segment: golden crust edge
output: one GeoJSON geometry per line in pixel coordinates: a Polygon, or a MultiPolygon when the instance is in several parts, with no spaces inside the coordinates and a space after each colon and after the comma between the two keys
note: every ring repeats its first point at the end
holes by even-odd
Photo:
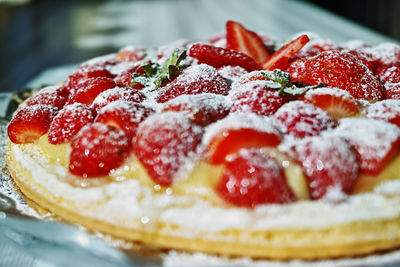
{"type": "Polygon", "coordinates": [[[134,229],[120,226],[78,214],[73,208],[68,209],[51,200],[54,196],[40,185],[34,183],[34,179],[29,171],[23,168],[16,160],[10,148],[15,144],[8,141],[6,154],[9,171],[22,193],[40,207],[49,210],[67,222],[79,224],[92,231],[97,231],[124,240],[138,242],[155,247],[182,250],[192,252],[200,252],[231,256],[246,256],[258,258],[266,258],[276,260],[284,260],[297,259],[310,260],[367,255],[376,252],[395,249],[400,246],[400,217],[371,221],[362,221],[339,225],[321,229],[287,229],[256,231],[246,231],[234,229],[212,233],[213,239],[207,239],[203,237],[201,232],[192,237],[184,237],[173,233],[180,232],[190,232],[190,229],[185,229],[180,226],[160,221],[155,228],[150,228],[154,232],[150,232],[144,227],[134,229]]]}

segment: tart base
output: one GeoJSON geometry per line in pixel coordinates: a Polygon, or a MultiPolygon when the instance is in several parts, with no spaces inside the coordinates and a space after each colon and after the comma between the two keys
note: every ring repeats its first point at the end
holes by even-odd
{"type": "Polygon", "coordinates": [[[90,207],[83,205],[78,201],[72,201],[61,195],[56,195],[38,182],[35,176],[19,162],[12,150],[13,146],[18,146],[23,151],[25,147],[8,142],[7,151],[7,158],[9,171],[23,194],[39,206],[52,212],[67,222],[77,223],[92,231],[97,231],[123,240],[143,243],[144,245],[164,249],[175,249],[193,252],[200,252],[231,256],[244,256],[277,260],[301,259],[306,260],[359,256],[392,249],[400,247],[400,216],[392,218],[379,218],[372,220],[362,220],[325,227],[283,227],[279,229],[251,230],[237,229],[233,228],[216,231],[207,231],[203,229],[194,229],[162,220],[156,216],[150,217],[150,222],[144,222],[143,217],[131,218],[128,222],[124,216],[119,218],[112,214],[112,220],[104,220],[90,216],[96,208],[101,208],[101,204],[97,207],[90,207]]]}

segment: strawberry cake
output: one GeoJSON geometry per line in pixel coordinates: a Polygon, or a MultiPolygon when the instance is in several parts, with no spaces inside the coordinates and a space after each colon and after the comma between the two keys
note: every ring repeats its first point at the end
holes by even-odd
{"type": "Polygon", "coordinates": [[[369,45],[359,42],[340,44],[321,38],[300,35],[285,44],[249,30],[237,22],[228,20],[225,33],[202,43],[183,41],[155,49],[144,49],[128,46],[115,53],[85,62],[59,84],[40,89],[19,107],[8,126],[8,142],[7,157],[10,173],[26,198],[62,219],[114,237],[152,247],[223,255],[285,260],[292,259],[321,259],[365,255],[400,248],[400,46],[396,44],[369,45]]]}

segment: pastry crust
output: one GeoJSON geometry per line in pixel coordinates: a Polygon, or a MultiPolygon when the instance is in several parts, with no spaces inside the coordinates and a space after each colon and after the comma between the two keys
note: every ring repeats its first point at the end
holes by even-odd
{"type": "Polygon", "coordinates": [[[162,248],[236,256],[245,256],[283,260],[294,259],[303,259],[307,260],[365,255],[375,252],[394,249],[400,246],[400,196],[388,196],[375,192],[356,195],[350,197],[342,203],[333,204],[320,201],[304,201],[287,205],[268,205],[252,210],[215,204],[195,196],[182,196],[164,193],[156,193],[151,187],[142,185],[133,179],[122,181],[111,181],[91,188],[73,187],[62,178],[64,166],[49,166],[34,144],[18,145],[8,141],[7,157],[10,173],[25,196],[44,208],[59,216],[66,221],[80,224],[89,229],[111,235],[117,238],[162,248]],[[292,222],[278,222],[283,218],[290,218],[292,222]],[[239,226],[235,219],[246,223],[239,226]],[[329,208],[333,210],[329,218],[329,208]],[[220,222],[217,227],[212,222],[220,222]],[[56,171],[47,172],[48,168],[56,171]],[[343,218],[338,218],[341,213],[343,218]]]}

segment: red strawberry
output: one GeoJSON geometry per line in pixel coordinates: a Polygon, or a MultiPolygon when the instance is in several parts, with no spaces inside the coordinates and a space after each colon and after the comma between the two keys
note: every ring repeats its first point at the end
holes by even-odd
{"type": "Polygon", "coordinates": [[[400,129],[395,125],[380,120],[356,118],[348,118],[340,120],[340,124],[334,131],[334,133],[347,139],[353,144],[359,156],[360,166],[360,171],[368,175],[377,175],[393,157],[398,154],[400,146],[400,129]]]}
{"type": "Polygon", "coordinates": [[[286,98],[279,94],[279,91],[270,87],[271,83],[267,81],[258,80],[260,81],[252,81],[247,83],[243,85],[235,86],[235,90],[232,90],[230,93],[232,103],[231,112],[250,112],[254,113],[258,115],[269,116],[275,113],[283,104],[287,102],[286,98]]]}
{"type": "Polygon", "coordinates": [[[379,45],[378,46],[365,49],[367,53],[373,54],[372,55],[374,65],[374,69],[378,72],[380,68],[397,64],[400,59],[400,45],[393,43],[383,43],[379,45]]]}
{"type": "Polygon", "coordinates": [[[365,111],[367,119],[368,118],[386,121],[394,124],[400,127],[400,100],[390,99],[386,99],[388,100],[384,100],[374,103],[367,107],[365,111]]]}
{"type": "Polygon", "coordinates": [[[94,121],[94,114],[93,110],[84,104],[79,103],[75,103],[70,105],[65,106],[54,118],[50,126],[48,135],[48,139],[49,143],[54,144],[58,144],[68,142],[75,136],[82,127],[94,121]]]}
{"type": "Polygon", "coordinates": [[[41,105],[46,105],[53,106],[59,109],[63,107],[66,102],[68,98],[68,91],[63,88],[64,87],[53,86],[49,86],[47,87],[42,89],[34,94],[28,99],[24,102],[24,106],[28,106],[40,104],[41,105]]]}
{"type": "Polygon", "coordinates": [[[190,66],[183,70],[184,71],[173,80],[158,90],[158,94],[156,98],[158,102],[165,102],[183,94],[190,95],[205,93],[212,93],[216,94],[227,95],[230,88],[223,77],[217,72],[215,68],[204,64],[190,66]]]}
{"type": "Polygon", "coordinates": [[[388,82],[384,84],[386,96],[387,99],[400,99],[400,82],[398,83],[392,83],[388,82]]]}
{"type": "Polygon", "coordinates": [[[351,95],[357,99],[376,100],[382,99],[384,95],[384,89],[382,85],[363,63],[356,57],[349,53],[338,51],[326,51],[304,61],[304,66],[303,71],[291,77],[293,82],[301,82],[312,85],[325,84],[331,87],[336,87],[348,91],[351,95]]]}
{"type": "Polygon", "coordinates": [[[305,101],[314,105],[326,111],[330,116],[336,120],[345,117],[351,117],[357,115],[359,112],[357,104],[353,97],[346,91],[336,88],[316,88],[318,89],[308,90],[304,96],[305,101]]]}
{"type": "Polygon", "coordinates": [[[242,149],[236,154],[229,158],[222,176],[217,185],[216,190],[219,196],[228,202],[237,206],[249,207],[250,208],[260,204],[277,204],[293,202],[297,199],[287,183],[282,169],[276,161],[268,155],[257,149],[242,149]]]}
{"type": "Polygon", "coordinates": [[[95,98],[91,106],[96,112],[98,112],[104,107],[110,103],[115,101],[118,100],[124,100],[128,102],[132,102],[139,103],[143,101],[146,98],[144,94],[137,90],[130,87],[115,87],[102,92],[95,98]]]}
{"type": "Polygon", "coordinates": [[[285,45],[278,50],[269,57],[266,61],[262,63],[262,69],[267,70],[271,70],[278,69],[285,70],[291,57],[299,51],[309,40],[308,36],[306,35],[301,35],[296,39],[285,45]]]}
{"type": "Polygon", "coordinates": [[[301,163],[305,174],[310,194],[313,199],[318,199],[327,195],[330,190],[342,192],[348,194],[351,192],[355,179],[358,177],[359,167],[357,156],[352,146],[343,138],[333,135],[320,135],[306,138],[296,142],[289,154],[297,161],[301,163]]]}
{"type": "Polygon", "coordinates": [[[223,66],[230,65],[235,66],[239,66],[249,71],[260,69],[259,65],[252,58],[245,54],[241,52],[234,50],[217,47],[205,44],[195,44],[190,47],[189,52],[190,56],[197,59],[199,63],[204,63],[213,66],[217,68],[223,66]]]}
{"type": "Polygon", "coordinates": [[[243,75],[248,73],[246,70],[239,66],[231,66],[227,65],[229,66],[225,66],[218,68],[218,73],[231,83],[233,81],[234,81],[239,78],[243,75]]]}
{"type": "Polygon", "coordinates": [[[99,77],[97,78],[90,78],[84,81],[77,86],[77,90],[71,94],[67,103],[67,104],[78,103],[82,103],[87,105],[91,105],[94,100],[100,93],[104,91],[115,87],[116,85],[112,79],[104,77],[99,77]]]}
{"type": "Polygon", "coordinates": [[[103,77],[112,78],[113,76],[104,66],[94,65],[90,65],[86,64],[81,66],[73,73],[68,77],[64,84],[64,88],[71,93],[73,93],[77,90],[80,85],[80,83],[84,82],[88,79],[90,78],[94,78],[103,77]]]}
{"type": "Polygon", "coordinates": [[[258,147],[275,147],[279,145],[281,141],[280,133],[273,127],[269,119],[249,113],[233,113],[209,127],[203,141],[206,146],[206,156],[212,164],[220,164],[225,162],[227,156],[234,154],[242,148],[258,147]]]}
{"type": "MultiPolygon", "coordinates": [[[[132,74],[136,73],[140,74],[144,74],[144,70],[139,67],[146,63],[143,61],[138,61],[140,62],[136,62],[129,67],[118,74],[114,79],[115,83],[119,86],[131,86],[133,80],[132,79],[132,74]]],[[[132,87],[139,90],[143,88],[144,86],[138,83],[132,86],[132,87]]]]}
{"type": "Polygon", "coordinates": [[[127,134],[131,138],[135,136],[139,124],[150,115],[155,112],[152,108],[143,105],[138,103],[128,102],[121,100],[117,100],[102,108],[98,114],[95,121],[111,125],[119,129],[124,130],[127,134]]]}
{"type": "Polygon", "coordinates": [[[13,143],[20,144],[31,143],[38,139],[43,135],[47,133],[51,122],[56,114],[58,109],[54,107],[45,105],[34,105],[30,106],[26,106],[19,109],[14,116],[8,126],[8,135],[10,139],[13,143]]]}
{"type": "Polygon", "coordinates": [[[173,111],[182,112],[188,118],[198,125],[205,126],[216,121],[221,119],[228,115],[229,111],[229,107],[226,101],[224,96],[213,94],[201,94],[197,95],[185,95],[179,96],[163,104],[163,111],[173,111]]]}
{"type": "Polygon", "coordinates": [[[233,21],[226,21],[226,48],[231,49],[242,52],[246,54],[255,60],[258,64],[262,64],[270,55],[264,44],[263,39],[259,35],[254,32],[247,29],[237,22],[233,21]]]}
{"type": "Polygon", "coordinates": [[[144,49],[131,46],[127,46],[119,50],[116,56],[116,60],[120,62],[130,61],[131,62],[135,62],[143,59],[145,52],[145,50],[144,49]]]}
{"type": "Polygon", "coordinates": [[[380,68],[376,74],[376,75],[381,81],[387,83],[385,82],[396,83],[400,83],[400,61],[396,63],[398,64],[392,65],[391,65],[380,68]]]}
{"type": "Polygon", "coordinates": [[[197,147],[201,141],[203,131],[201,127],[194,124],[181,113],[170,112],[156,114],[149,117],[143,122],[140,125],[137,132],[135,147],[135,154],[146,169],[151,178],[157,183],[163,186],[170,186],[173,182],[174,175],[185,165],[194,154],[197,147]]]}
{"type": "Polygon", "coordinates": [[[335,124],[331,117],[323,110],[311,104],[300,101],[292,101],[282,106],[273,116],[273,124],[284,133],[292,136],[298,138],[303,138],[309,136],[319,135],[322,131],[333,128],[335,124]]]}
{"type": "Polygon", "coordinates": [[[71,173],[85,178],[90,177],[95,177],[108,175],[110,171],[119,167],[124,161],[127,156],[129,147],[129,140],[126,134],[122,130],[118,130],[111,126],[99,123],[91,123],[82,128],[72,142],[71,147],[69,170],[71,173]]]}

